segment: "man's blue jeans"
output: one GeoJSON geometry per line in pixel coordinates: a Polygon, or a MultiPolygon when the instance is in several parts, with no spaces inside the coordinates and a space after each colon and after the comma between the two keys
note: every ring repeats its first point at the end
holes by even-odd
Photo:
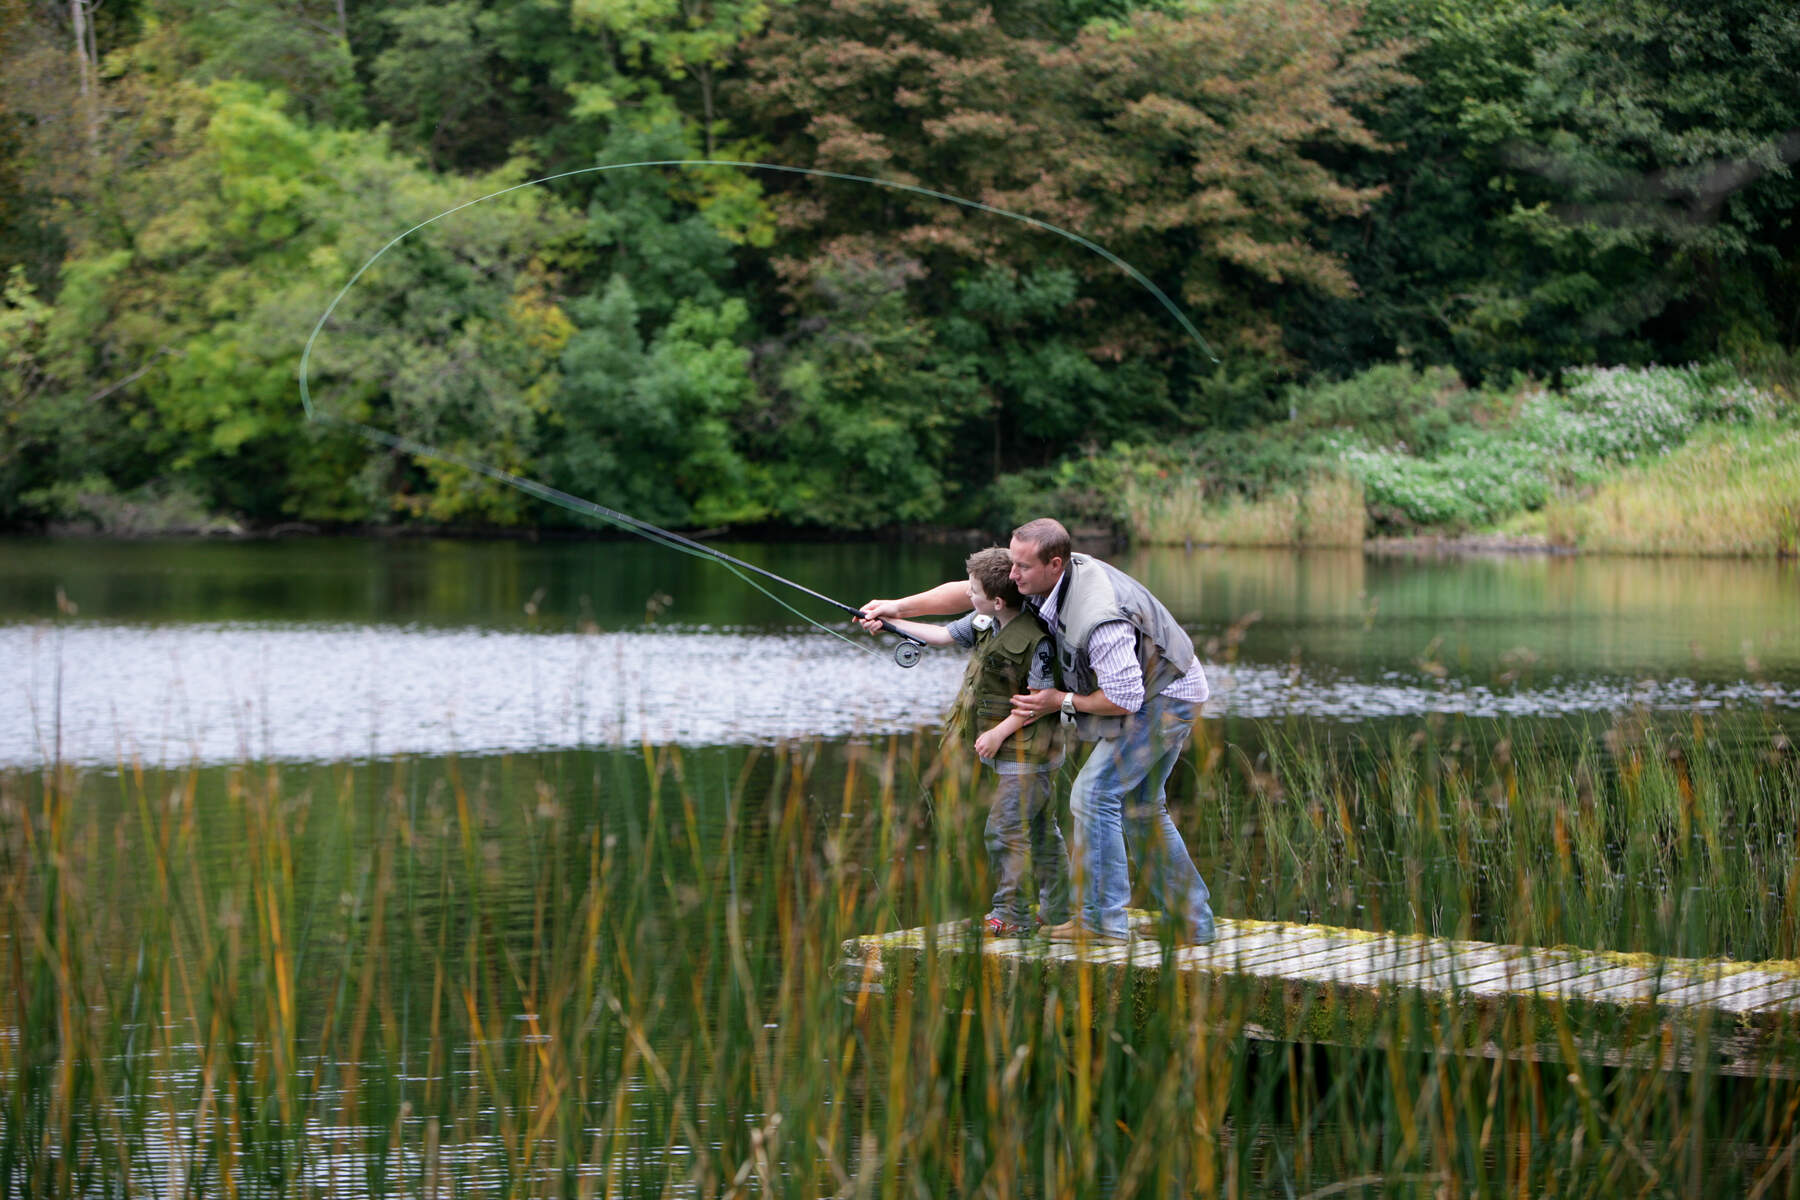
{"type": "Polygon", "coordinates": [[[1169,918],[1184,921],[1187,938],[1209,941],[1215,929],[1208,891],[1167,811],[1164,786],[1189,738],[1196,705],[1159,696],[1148,699],[1139,711],[1125,718],[1125,727],[1119,736],[1099,741],[1072,787],[1074,891],[1079,922],[1093,932],[1124,939],[1130,931],[1126,910],[1131,890],[1127,851],[1146,872],[1152,895],[1169,918]]]}

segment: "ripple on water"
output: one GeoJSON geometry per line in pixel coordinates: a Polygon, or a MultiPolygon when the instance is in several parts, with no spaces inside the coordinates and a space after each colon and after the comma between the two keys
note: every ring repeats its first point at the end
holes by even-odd
{"type": "MultiPolygon", "coordinates": [[[[58,629],[40,625],[0,625],[0,766],[36,766],[59,752],[64,761],[95,766],[131,760],[167,765],[245,760],[332,761],[399,754],[492,753],[597,745],[746,743],[906,732],[937,721],[959,681],[964,658],[957,652],[929,652],[915,669],[900,670],[888,655],[812,631],[777,634],[663,629],[591,634],[335,624],[195,624],[160,626],[84,623],[58,629]]],[[[1518,689],[1390,675],[1373,681],[1243,662],[1216,673],[1208,713],[1257,717],[1294,715],[1353,720],[1443,712],[1482,716],[1542,716],[1628,707],[1702,708],[1757,704],[1800,707],[1800,690],[1773,684],[1589,678],[1518,689]]]]}

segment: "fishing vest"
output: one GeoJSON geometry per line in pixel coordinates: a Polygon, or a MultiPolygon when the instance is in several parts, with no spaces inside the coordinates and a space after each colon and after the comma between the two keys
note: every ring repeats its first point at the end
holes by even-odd
{"type": "MultiPolygon", "coordinates": [[[[1036,613],[1026,609],[1004,626],[977,621],[973,650],[960,689],[945,727],[945,743],[967,747],[977,735],[1006,719],[1011,714],[1011,696],[1028,691],[1027,682],[1037,644],[1048,632],[1036,613]]],[[[1056,757],[1059,720],[1052,714],[1023,727],[1005,741],[997,760],[1046,765],[1056,757]]]]}
{"type": "MultiPolygon", "coordinates": [[[[1100,687],[1088,653],[1088,642],[1095,628],[1106,621],[1127,620],[1136,632],[1136,655],[1143,672],[1146,699],[1155,696],[1185,674],[1196,657],[1192,641],[1167,608],[1139,582],[1102,560],[1081,553],[1071,554],[1062,579],[1054,632],[1062,687],[1085,695],[1100,687]]],[[[1124,717],[1076,713],[1076,730],[1083,740],[1114,737],[1124,730],[1124,717]]]]}

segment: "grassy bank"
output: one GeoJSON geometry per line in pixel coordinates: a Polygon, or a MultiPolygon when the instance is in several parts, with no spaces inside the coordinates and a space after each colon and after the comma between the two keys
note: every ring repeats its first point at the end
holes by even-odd
{"type": "Polygon", "coordinates": [[[1585,551],[1769,556],[1795,553],[1794,513],[1800,513],[1800,418],[1787,391],[1754,386],[1723,367],[1572,370],[1559,389],[1528,383],[1509,390],[1468,389],[1450,372],[1381,367],[1350,380],[1294,390],[1287,423],[1256,430],[1210,434],[1186,445],[1116,448],[1077,470],[1065,470],[1058,492],[1037,501],[1071,507],[1112,504],[1111,517],[1141,543],[1203,545],[1356,545],[1366,536],[1435,538],[1517,533],[1585,551]]]}
{"type": "MultiPolygon", "coordinates": [[[[1795,1196],[1800,1083],[1603,1067],[1575,1047],[1609,1034],[1560,1009],[1547,1026],[1464,1029],[1456,1013],[1407,1008],[1368,1028],[1349,1012],[1315,1014],[1353,1047],[1263,1046],[1240,1036],[1249,998],[1234,982],[1133,1008],[1073,980],[1025,994],[928,973],[914,993],[845,1003],[833,973],[845,937],[979,913],[987,889],[979,809],[953,780],[921,802],[912,779],[930,738],[852,747],[837,761],[811,744],[729,757],[662,748],[596,765],[569,757],[339,767],[301,792],[276,768],[103,777],[54,772],[0,778],[0,1104],[0,1195],[1043,1195],[1603,1195],[1674,1192],[1795,1196]],[[1562,1057],[1544,1064],[1464,1057],[1441,1049],[1474,1035],[1562,1044],[1562,1057]]],[[[1800,957],[1800,784],[1791,743],[1748,715],[1728,723],[1632,718],[1582,731],[1437,719],[1364,738],[1335,728],[1207,722],[1175,780],[1180,817],[1225,914],[1688,956],[1800,957]]]]}
{"type": "Polygon", "coordinates": [[[1761,425],[1743,428],[1710,429],[1661,459],[1622,471],[1582,494],[1557,497],[1542,512],[1543,530],[1554,543],[1595,551],[1640,554],[1710,554],[1752,557],[1792,556],[1800,551],[1800,427],[1761,425]]]}

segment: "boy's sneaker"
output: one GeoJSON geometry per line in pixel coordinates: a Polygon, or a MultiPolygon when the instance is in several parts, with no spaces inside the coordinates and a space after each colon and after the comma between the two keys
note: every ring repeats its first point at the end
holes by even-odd
{"type": "Polygon", "coordinates": [[[984,933],[988,936],[1002,938],[1023,938],[1031,935],[1032,929],[1028,926],[1006,920],[990,914],[984,920],[984,933]]]}

